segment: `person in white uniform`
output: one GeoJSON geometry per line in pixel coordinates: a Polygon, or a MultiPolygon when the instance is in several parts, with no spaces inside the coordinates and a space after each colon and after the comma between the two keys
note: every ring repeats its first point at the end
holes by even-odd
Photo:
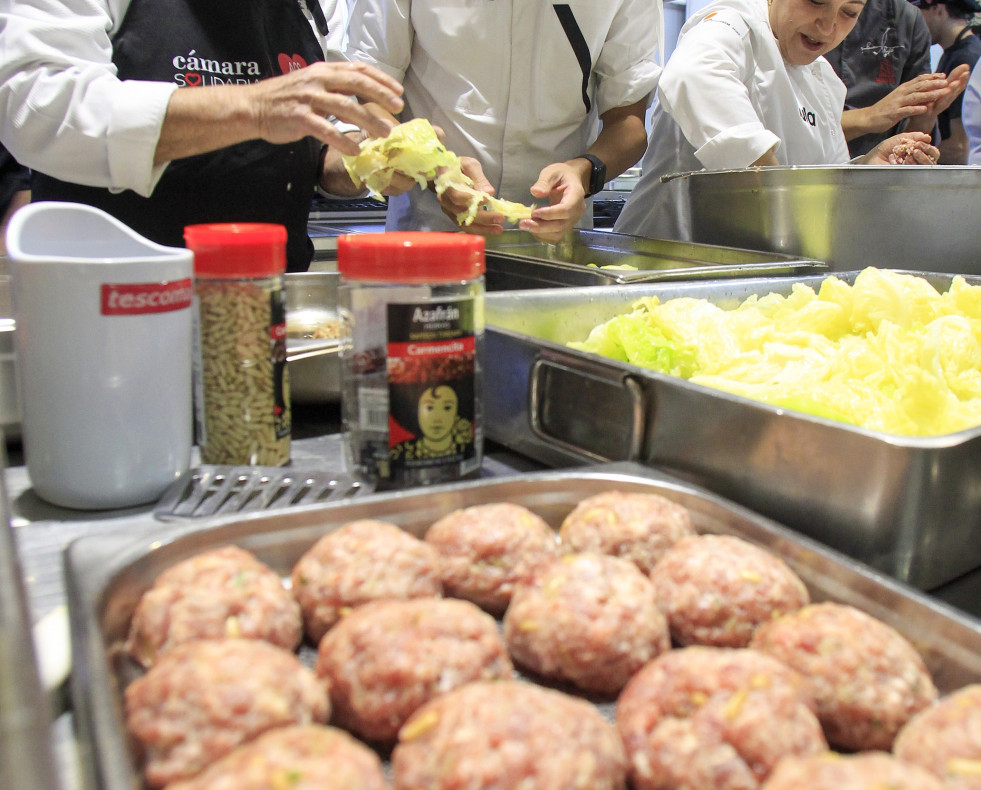
{"type": "MultiPolygon", "coordinates": [[[[839,44],[855,24],[866,0],[729,0],[716,0],[691,17],[681,30],[678,43],[660,79],[647,152],[642,160],[642,175],[614,226],[616,232],[660,238],[691,240],[691,228],[686,179],[666,176],[705,169],[730,169],[754,166],[841,164],[850,161],[841,122],[846,89],[823,55],[839,44]]],[[[934,164],[939,154],[926,133],[908,132],[887,139],[857,161],[880,164],[906,161],[917,164],[934,164]]]]}
{"type": "Polygon", "coordinates": [[[287,258],[290,270],[307,269],[313,250],[305,228],[316,185],[330,192],[356,194],[362,187],[346,175],[339,155],[358,153],[356,137],[334,123],[335,119],[385,137],[402,107],[400,84],[375,68],[345,61],[341,52],[347,17],[346,0],[267,0],[246,4],[233,0],[95,0],[7,0],[0,10],[0,139],[18,161],[32,169],[33,199],[66,200],[99,206],[154,241],[181,247],[183,226],[197,222],[254,221],[282,223],[288,230],[287,258]]]}
{"type": "MultiPolygon", "coordinates": [[[[399,119],[426,118],[445,133],[445,146],[462,157],[479,188],[511,201],[538,205],[531,217],[518,225],[545,240],[556,241],[576,224],[592,222],[585,198],[640,159],[646,146],[645,116],[661,70],[658,60],[659,39],[664,35],[661,0],[573,0],[565,5],[518,0],[352,0],[348,55],[351,60],[368,62],[404,83],[406,108],[399,119]]],[[[406,230],[456,230],[432,191],[413,190],[389,201],[387,228],[406,230]]],[[[486,234],[502,232],[503,216],[483,210],[468,231],[486,234]]],[[[452,190],[445,194],[448,213],[459,213],[452,190]]]]}

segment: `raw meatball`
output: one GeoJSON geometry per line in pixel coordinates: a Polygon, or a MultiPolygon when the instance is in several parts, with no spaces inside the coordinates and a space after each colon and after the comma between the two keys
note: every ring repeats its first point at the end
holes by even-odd
{"type": "Polygon", "coordinates": [[[786,612],[793,611],[809,603],[809,595],[802,581],[780,558],[740,538],[721,535],[683,537],[669,549],[651,573],[658,606],[667,615],[672,638],[679,645],[701,644],[724,647],[744,647],[748,645],[753,632],[758,625],[786,612]]]}
{"type": "Polygon", "coordinates": [[[560,528],[560,538],[565,549],[571,552],[593,551],[620,557],[634,562],[645,574],[649,574],[668,548],[682,537],[695,534],[687,508],[657,494],[611,491],[592,496],[579,502],[564,520],[560,528]]]}
{"type": "Polygon", "coordinates": [[[899,732],[894,742],[893,751],[897,757],[922,767],[946,781],[948,790],[981,790],[981,685],[973,684],[954,692],[916,714],[899,732]]]}
{"type": "Polygon", "coordinates": [[[315,645],[347,610],[373,600],[418,598],[440,596],[443,590],[439,577],[437,552],[417,538],[392,523],[366,519],[351,522],[324,536],[298,560],[292,572],[293,593],[301,608],[307,638],[315,645]]]}
{"type": "Polygon", "coordinates": [[[317,675],[327,680],[337,723],[368,740],[382,742],[394,740],[399,728],[413,711],[433,697],[472,680],[507,678],[513,676],[513,668],[494,619],[473,604],[457,599],[434,599],[371,602],[355,609],[330,630],[320,642],[316,667],[317,675]]]}
{"type": "Polygon", "coordinates": [[[889,750],[898,731],[911,716],[937,699],[937,691],[920,655],[898,631],[871,616],[852,607],[835,603],[822,603],[810,605],[759,627],[753,636],[751,646],[773,656],[799,671],[806,679],[816,702],[818,715],[830,745],[846,750],[889,750]]]}
{"type": "Polygon", "coordinates": [[[145,593],[138,602],[133,615],[126,650],[145,667],[151,665],[160,654],[176,645],[192,640],[207,638],[236,637],[265,640],[289,650],[295,649],[300,642],[302,626],[299,607],[276,573],[249,552],[234,546],[227,546],[197,555],[176,564],[158,576],[152,588],[145,593]]]}
{"type": "Polygon", "coordinates": [[[512,658],[516,663],[546,678],[568,681],[583,690],[603,694],[616,694],[633,674],[652,658],[670,648],[666,619],[655,604],[653,585],[633,563],[615,557],[587,552],[554,559],[534,576],[518,584],[503,622],[504,635],[512,658]]]}
{"type": "Polygon", "coordinates": [[[514,584],[524,567],[541,556],[550,557],[558,554],[558,539],[554,530],[539,516],[523,506],[507,503],[491,503],[457,510],[434,522],[425,533],[425,541],[440,553],[442,582],[447,595],[471,601],[493,614],[500,615],[508,607],[514,584]]]}
{"type": "Polygon", "coordinates": [[[355,790],[386,790],[388,786],[381,761],[375,752],[340,729],[314,724],[282,727],[269,731],[218,760],[192,779],[168,785],[167,790],[355,790]]]}
{"type": "Polygon", "coordinates": [[[442,695],[418,710],[402,727],[392,760],[395,790],[472,790],[582,788],[592,790],[622,790],[625,786],[627,760],[615,729],[592,704],[568,695],[520,681],[474,682],[442,695]]]}
{"type": "Polygon", "coordinates": [[[826,752],[818,755],[786,757],[780,762],[767,782],[763,785],[763,790],[944,790],[944,784],[918,766],[907,764],[884,752],[867,752],[845,756],[834,752],[826,752]]]}
{"type": "Polygon", "coordinates": [[[783,755],[823,752],[828,747],[799,675],[773,658],[752,650],[695,646],[671,650],[649,663],[630,680],[617,701],[616,721],[631,764],[631,777],[635,790],[672,790],[684,788],[711,788],[715,790],[757,790],[783,755]]]}
{"type": "Polygon", "coordinates": [[[218,639],[195,641],[176,646],[163,655],[145,675],[132,682],[125,690],[126,726],[145,751],[147,784],[156,787],[191,777],[213,761],[231,752],[235,747],[272,728],[296,723],[327,722],[330,706],[323,684],[290,652],[261,640],[218,639]]]}

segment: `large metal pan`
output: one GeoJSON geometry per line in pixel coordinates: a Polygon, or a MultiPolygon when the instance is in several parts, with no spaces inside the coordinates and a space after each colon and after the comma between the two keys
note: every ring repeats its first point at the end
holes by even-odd
{"type": "Polygon", "coordinates": [[[339,275],[336,271],[319,271],[315,272],[290,273],[285,276],[285,292],[287,315],[287,362],[290,380],[291,401],[298,403],[321,403],[338,401],[340,394],[339,338],[335,337],[321,338],[315,337],[318,329],[328,326],[336,326],[339,319],[337,308],[337,290],[339,275]]]}
{"type": "Polygon", "coordinates": [[[981,275],[981,255],[978,251],[978,224],[981,217],[981,168],[950,166],[843,166],[769,167],[735,170],[701,171],[685,175],[689,188],[694,240],[708,244],[722,244],[819,259],[826,262],[833,272],[872,267],[981,275]]]}
{"type": "Polygon", "coordinates": [[[823,262],[778,253],[661,239],[652,239],[603,231],[573,230],[561,243],[551,244],[540,241],[525,231],[509,230],[486,239],[486,283],[489,291],[566,286],[587,286],[735,277],[804,274],[826,269],[823,262]]]}
{"type": "MultiPolygon", "coordinates": [[[[151,531],[125,528],[76,540],[66,550],[65,565],[75,666],[72,691],[80,737],[94,774],[88,781],[92,790],[129,790],[141,786],[138,758],[126,737],[123,713],[124,686],[134,677],[133,668],[120,658],[119,645],[124,641],[136,602],[160,572],[193,554],[232,543],[251,551],[285,577],[298,559],[319,537],[351,521],[368,518],[387,520],[420,537],[435,520],[457,508],[506,501],[528,507],[556,528],[576,503],[589,496],[611,490],[660,494],[688,507],[698,532],[738,535],[783,557],[803,579],[814,600],[833,600],[855,606],[893,626],[919,647],[940,691],[947,692],[981,680],[981,624],[898,583],[705,490],[635,463],[586,469],[540,472],[361,497],[344,502],[167,526],[151,531]]],[[[304,645],[300,659],[313,661],[315,649],[304,645]]],[[[612,716],[613,703],[603,702],[600,709],[612,716]]]]}
{"type": "MultiPolygon", "coordinates": [[[[823,277],[802,278],[762,278],[591,289],[552,289],[488,295],[486,305],[485,408],[487,437],[539,461],[553,466],[609,460],[634,460],[666,468],[794,528],[921,589],[932,589],[981,565],[981,428],[930,438],[893,436],[775,407],[567,347],[566,342],[584,339],[591,328],[622,312],[640,296],[704,298],[731,307],[754,294],[789,293],[796,281],[817,287],[823,277]]],[[[938,287],[946,290],[952,275],[923,274],[938,287]]],[[[837,275],[850,283],[858,272],[837,275]]]]}

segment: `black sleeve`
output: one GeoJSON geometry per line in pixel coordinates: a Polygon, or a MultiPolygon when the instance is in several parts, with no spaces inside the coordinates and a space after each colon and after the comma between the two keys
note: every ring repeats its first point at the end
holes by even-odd
{"type": "Polygon", "coordinates": [[[16,192],[29,189],[29,170],[17,162],[5,147],[0,144],[0,215],[5,213],[10,202],[16,192]]]}

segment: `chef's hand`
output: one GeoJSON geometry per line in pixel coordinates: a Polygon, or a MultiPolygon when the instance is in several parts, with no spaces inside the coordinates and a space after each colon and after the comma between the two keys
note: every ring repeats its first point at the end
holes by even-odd
{"type": "MultiPolygon", "coordinates": [[[[539,240],[550,243],[557,243],[574,227],[586,209],[582,172],[568,162],[550,164],[542,170],[537,181],[530,188],[532,195],[537,198],[548,197],[549,205],[535,208],[530,219],[521,220],[518,225],[520,229],[530,232],[539,240]]],[[[589,160],[577,160],[588,163],[589,160]]]]}
{"type": "Polygon", "coordinates": [[[896,165],[935,165],[939,159],[940,153],[938,149],[932,145],[930,135],[920,132],[904,132],[883,141],[863,157],[855,161],[861,164],[881,165],[885,164],[896,165]]]}
{"type": "Polygon", "coordinates": [[[884,132],[907,118],[927,114],[935,103],[945,97],[948,91],[948,81],[942,73],[920,75],[901,84],[877,102],[867,107],[848,110],[843,114],[842,123],[847,139],[851,140],[863,134],[884,132]]]}
{"type": "Polygon", "coordinates": [[[246,85],[223,85],[177,89],[171,96],[154,157],[155,164],[216,150],[244,141],[260,139],[279,144],[293,142],[310,135],[342,153],[357,154],[359,145],[331,122],[330,117],[355,125],[373,136],[387,136],[389,128],[385,121],[367,109],[368,103],[376,103],[390,113],[400,112],[403,106],[401,85],[379,69],[363,63],[335,62],[318,62],[286,74],[246,85]]]}
{"type": "Polygon", "coordinates": [[[933,104],[932,114],[938,114],[949,108],[954,101],[965,89],[971,74],[971,67],[967,64],[960,64],[946,76],[947,92],[933,104]]]}
{"type": "MultiPolygon", "coordinates": [[[[352,197],[365,194],[366,188],[362,181],[355,182],[350,176],[344,164],[341,150],[336,146],[327,145],[323,149],[319,180],[321,188],[329,194],[344,197],[352,197]]],[[[396,172],[392,177],[390,184],[381,193],[389,197],[402,194],[416,185],[416,181],[408,176],[396,172]]],[[[381,120],[385,127],[385,135],[400,122],[395,116],[376,103],[368,103],[363,106],[369,114],[381,120]]],[[[358,145],[371,137],[365,129],[346,132],[346,136],[358,145]]],[[[437,136],[443,135],[442,129],[437,129],[437,136]]]]}
{"type": "MultiPolygon", "coordinates": [[[[468,233],[487,236],[503,233],[506,218],[501,213],[481,208],[476,213],[474,220],[460,229],[468,233]]],[[[448,186],[438,198],[442,211],[455,222],[460,214],[467,211],[473,192],[448,186]]],[[[468,176],[473,182],[475,190],[493,195],[495,190],[483,171],[479,161],[473,157],[461,156],[461,169],[464,175],[468,176]]]]}

